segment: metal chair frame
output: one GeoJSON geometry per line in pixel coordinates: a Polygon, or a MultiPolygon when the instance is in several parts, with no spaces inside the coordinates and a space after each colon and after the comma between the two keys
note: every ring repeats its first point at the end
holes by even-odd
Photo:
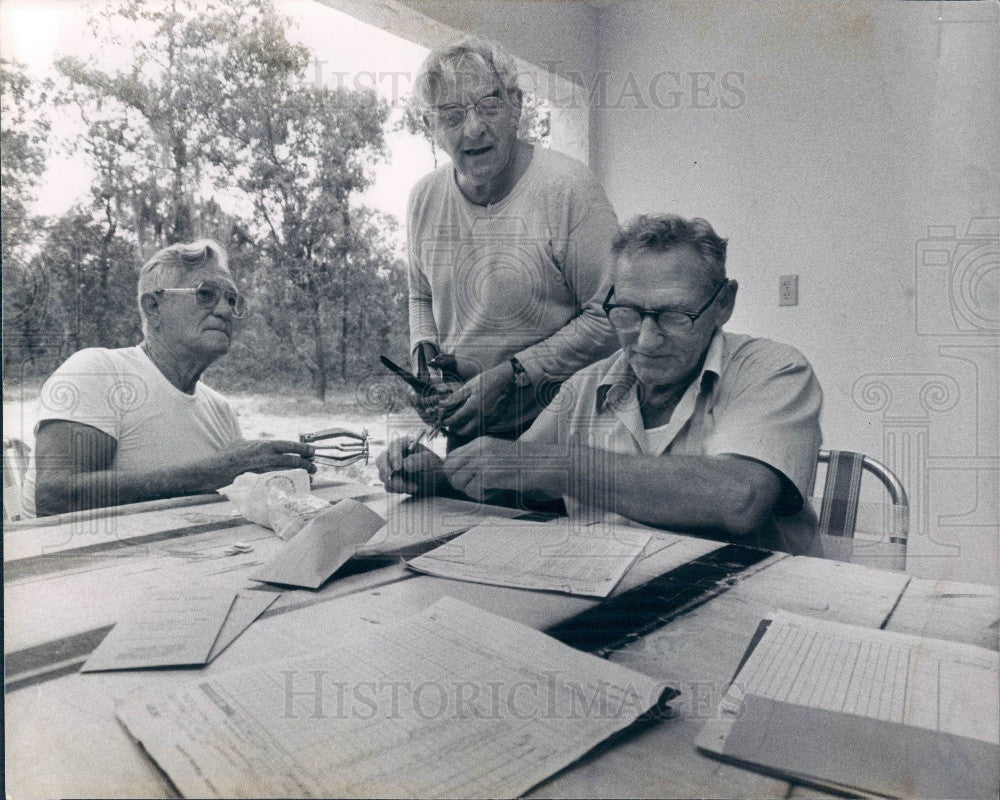
{"type": "MultiPolygon", "coordinates": [[[[853,454],[862,456],[862,472],[867,471],[876,477],[886,489],[894,506],[899,507],[900,530],[889,537],[890,542],[905,545],[908,537],[909,523],[909,501],[907,493],[902,483],[894,473],[884,464],[866,455],[860,454],[853,454]]],[[[837,451],[825,450],[819,450],[818,462],[829,465],[837,451]]],[[[823,501],[824,505],[831,500],[824,490],[823,501]]],[[[854,536],[856,521],[851,524],[850,537],[854,536]]],[[[860,492],[860,482],[857,490],[860,492]]]]}

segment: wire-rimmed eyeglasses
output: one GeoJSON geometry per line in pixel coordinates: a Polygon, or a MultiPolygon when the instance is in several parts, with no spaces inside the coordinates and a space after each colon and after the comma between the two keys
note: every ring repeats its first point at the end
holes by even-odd
{"type": "Polygon", "coordinates": [[[466,104],[449,104],[428,109],[428,116],[437,123],[448,128],[458,128],[464,124],[469,108],[475,108],[477,114],[482,118],[491,119],[499,116],[506,107],[506,102],[499,94],[493,93],[466,104]]]}
{"type": "Polygon", "coordinates": [[[194,293],[197,304],[203,308],[214,309],[220,300],[224,298],[231,311],[232,317],[237,319],[244,316],[246,309],[246,300],[236,290],[222,287],[210,282],[203,282],[196,287],[176,288],[166,288],[157,290],[157,292],[172,293],[194,293]]]}
{"type": "Polygon", "coordinates": [[[710,308],[729,281],[723,280],[706,303],[696,313],[675,309],[649,309],[627,304],[610,303],[615,289],[613,284],[601,306],[610,321],[617,329],[629,331],[639,329],[645,316],[653,317],[661,332],[669,334],[684,334],[691,330],[698,319],[710,308]]]}

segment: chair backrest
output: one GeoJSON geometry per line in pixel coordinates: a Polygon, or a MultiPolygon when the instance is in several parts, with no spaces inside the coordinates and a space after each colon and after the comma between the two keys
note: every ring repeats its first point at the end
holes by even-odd
{"type": "Polygon", "coordinates": [[[818,528],[825,553],[838,559],[884,566],[896,569],[904,569],[909,522],[909,502],[904,486],[887,466],[865,455],[849,451],[823,450],[819,453],[819,463],[827,465],[823,493],[817,505],[818,528]],[[863,472],[873,474],[887,490],[891,506],[863,504],[859,501],[863,472]],[[866,534],[855,542],[851,541],[861,529],[866,534]],[[863,511],[863,524],[859,524],[859,509],[863,511]]]}
{"type": "Polygon", "coordinates": [[[5,522],[20,519],[23,511],[22,506],[22,497],[24,477],[27,469],[30,449],[24,442],[18,439],[4,437],[3,442],[3,517],[5,522]]]}

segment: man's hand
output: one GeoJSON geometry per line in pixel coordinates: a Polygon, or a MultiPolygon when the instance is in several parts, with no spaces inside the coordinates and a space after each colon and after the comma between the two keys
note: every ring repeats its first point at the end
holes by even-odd
{"type": "Polygon", "coordinates": [[[438,427],[442,419],[442,411],[441,404],[449,398],[454,391],[462,387],[462,383],[442,382],[435,385],[435,391],[428,393],[422,394],[410,389],[408,397],[409,403],[417,412],[423,422],[428,425],[438,427]]]}
{"type": "Polygon", "coordinates": [[[380,478],[389,492],[408,494],[429,494],[443,482],[442,459],[426,447],[417,443],[415,437],[403,437],[392,441],[376,461],[380,478]]]}
{"type": "Polygon", "coordinates": [[[311,445],[295,441],[281,440],[250,440],[229,446],[205,460],[204,466],[213,471],[213,482],[217,484],[214,488],[218,488],[229,484],[239,475],[247,471],[259,473],[277,470],[304,468],[311,474],[317,470],[311,459],[315,453],[315,448],[311,445]]]}
{"type": "Polygon", "coordinates": [[[491,492],[500,491],[539,493],[551,497],[560,497],[564,492],[568,465],[566,455],[554,455],[548,445],[513,441],[489,437],[481,437],[449,453],[444,463],[444,473],[454,488],[483,503],[491,492]]]}
{"type": "Polygon", "coordinates": [[[416,410],[422,421],[431,426],[437,426],[442,418],[440,403],[455,390],[461,387],[462,383],[445,378],[443,367],[454,367],[454,357],[440,354],[435,346],[428,342],[421,342],[416,353],[414,368],[416,376],[434,387],[434,391],[423,393],[410,389],[408,395],[409,404],[416,410]]]}
{"type": "Polygon", "coordinates": [[[493,420],[495,411],[503,399],[514,387],[514,377],[511,365],[506,361],[471,379],[440,403],[441,422],[453,434],[465,437],[482,434],[493,420]]]}

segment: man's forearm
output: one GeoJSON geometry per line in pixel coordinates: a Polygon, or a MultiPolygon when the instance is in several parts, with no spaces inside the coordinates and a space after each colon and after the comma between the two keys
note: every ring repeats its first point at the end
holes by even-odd
{"type": "Polygon", "coordinates": [[[532,379],[538,381],[543,376],[558,379],[565,379],[587,366],[609,355],[617,349],[619,345],[607,319],[601,312],[586,309],[563,327],[544,339],[517,354],[517,358],[532,379]]]}
{"type": "Polygon", "coordinates": [[[36,488],[36,513],[40,516],[195,494],[211,491],[230,482],[222,479],[218,471],[206,465],[190,464],[167,470],[155,470],[139,473],[128,473],[112,470],[39,476],[36,488]]]}
{"type": "Polygon", "coordinates": [[[438,331],[434,321],[432,300],[429,295],[416,295],[411,292],[408,302],[408,315],[410,335],[410,353],[414,352],[420,343],[425,342],[437,345],[438,339],[438,331]]]}
{"type": "Polygon", "coordinates": [[[768,523],[778,487],[776,476],[772,487],[767,475],[753,471],[768,470],[761,465],[725,457],[670,455],[657,457],[619,454],[581,446],[572,449],[567,467],[559,471],[548,470],[540,488],[550,494],[557,491],[570,496],[586,507],[608,510],[637,521],[661,527],[692,531],[721,531],[733,536],[748,536],[768,523]]]}

